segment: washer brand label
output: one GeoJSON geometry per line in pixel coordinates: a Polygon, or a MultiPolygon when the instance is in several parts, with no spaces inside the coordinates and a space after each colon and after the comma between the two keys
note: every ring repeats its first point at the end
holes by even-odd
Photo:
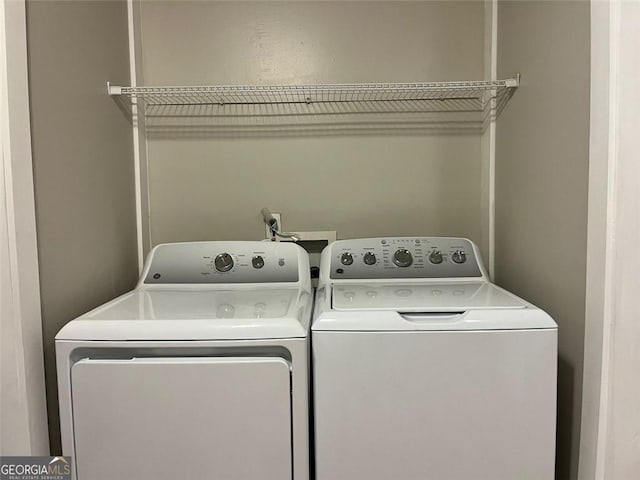
{"type": "Polygon", "coordinates": [[[71,457],[55,456],[57,457],[38,457],[34,456],[10,457],[0,457],[0,480],[71,480],[71,457]]]}

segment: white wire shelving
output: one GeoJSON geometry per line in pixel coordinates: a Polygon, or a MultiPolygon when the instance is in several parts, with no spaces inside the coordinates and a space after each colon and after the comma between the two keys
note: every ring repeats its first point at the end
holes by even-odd
{"type": "Polygon", "coordinates": [[[130,104],[132,115],[143,116],[149,131],[176,131],[189,128],[226,130],[254,128],[280,130],[284,128],[304,129],[341,127],[363,128],[391,126],[395,128],[412,127],[482,129],[488,121],[498,116],[519,85],[520,75],[505,80],[407,83],[384,83],[296,85],[144,86],[132,87],[106,84],[109,95],[130,104]]]}

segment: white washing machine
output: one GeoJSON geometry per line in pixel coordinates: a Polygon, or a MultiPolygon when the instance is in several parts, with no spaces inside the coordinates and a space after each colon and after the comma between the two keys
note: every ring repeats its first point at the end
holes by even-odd
{"type": "Polygon", "coordinates": [[[73,458],[76,480],[209,480],[309,479],[308,380],[309,336],[312,302],[307,252],[295,244],[275,242],[198,242],[158,245],[150,254],[136,289],[68,323],[56,336],[56,345],[63,451],[73,458]]]}
{"type": "Polygon", "coordinates": [[[544,311],[490,283],[475,245],[464,238],[384,238],[336,241],[323,252],[312,335],[316,480],[553,480],[555,452],[557,325],[544,311]]]}

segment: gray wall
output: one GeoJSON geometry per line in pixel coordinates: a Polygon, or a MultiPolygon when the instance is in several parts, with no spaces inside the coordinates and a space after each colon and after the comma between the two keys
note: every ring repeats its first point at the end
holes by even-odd
{"type": "Polygon", "coordinates": [[[549,311],[559,324],[559,368],[557,480],[577,479],[583,358],[589,132],[590,44],[590,2],[558,1],[553,2],[499,1],[498,62],[499,77],[521,71],[522,84],[498,121],[496,163],[496,282],[549,311]]]}
{"type": "Polygon", "coordinates": [[[27,34],[35,192],[47,389],[52,453],[60,454],[57,396],[53,339],[58,330],[69,320],[132,287],[137,275],[136,239],[132,134],[130,124],[114,102],[105,93],[107,79],[127,84],[129,75],[126,1],[82,2],[31,2],[27,2],[27,34]]]}
{"type": "MultiPolygon", "coordinates": [[[[481,242],[481,217],[480,138],[478,134],[434,135],[381,132],[374,134],[347,134],[340,130],[331,134],[313,132],[294,137],[283,134],[223,138],[205,134],[187,139],[150,136],[148,147],[152,243],[200,239],[257,239],[265,237],[259,210],[265,206],[283,214],[283,225],[288,231],[336,230],[339,238],[384,235],[460,235],[481,242]]],[[[271,84],[437,81],[483,79],[484,4],[480,2],[142,2],[141,15],[143,79],[146,85],[271,84]]]]}

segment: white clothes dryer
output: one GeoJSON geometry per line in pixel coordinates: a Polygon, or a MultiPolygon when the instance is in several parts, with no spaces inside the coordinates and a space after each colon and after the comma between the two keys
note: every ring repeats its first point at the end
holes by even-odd
{"type": "Polygon", "coordinates": [[[195,479],[248,480],[281,479],[305,480],[309,478],[308,382],[309,329],[312,307],[308,254],[296,244],[275,242],[195,242],[158,245],[150,254],[136,289],[66,324],[56,336],[56,345],[63,451],[73,459],[76,480],[158,480],[195,479]]]}
{"type": "Polygon", "coordinates": [[[491,283],[482,264],[477,247],[467,239],[411,237],[335,241],[323,251],[312,337],[316,480],[550,480],[554,479],[556,398],[557,325],[544,311],[491,283]]]}

